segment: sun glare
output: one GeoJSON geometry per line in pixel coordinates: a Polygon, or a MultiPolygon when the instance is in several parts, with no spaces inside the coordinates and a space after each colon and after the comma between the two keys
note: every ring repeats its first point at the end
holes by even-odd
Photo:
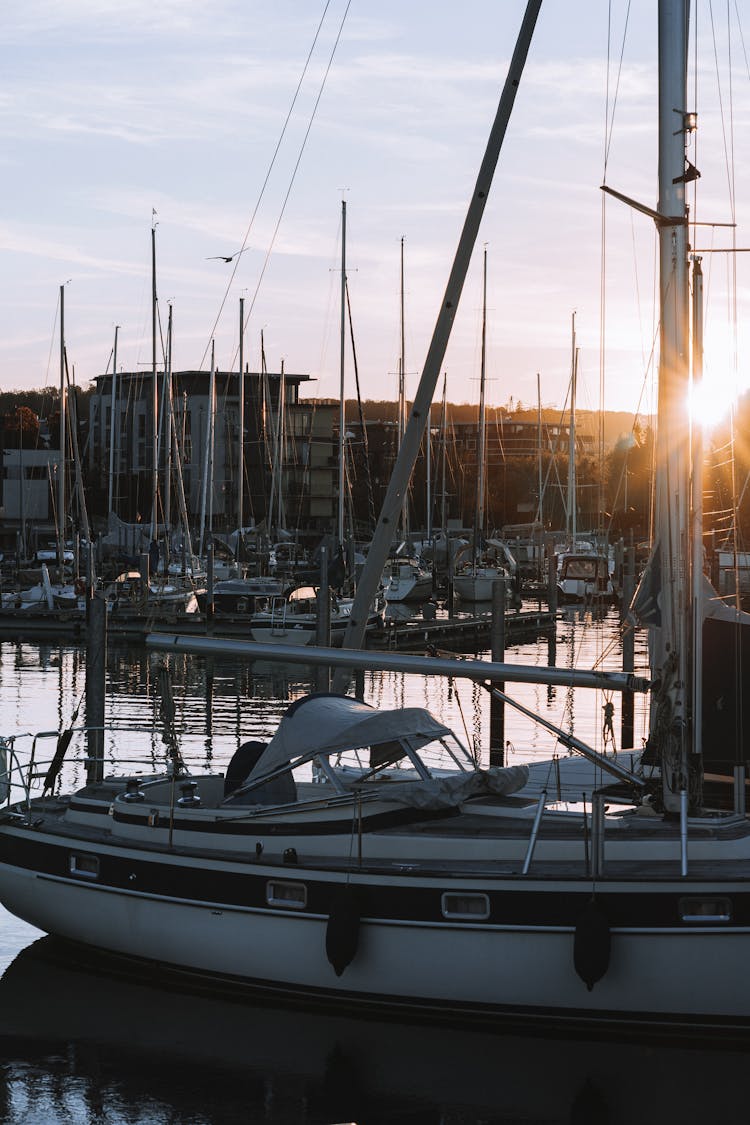
{"type": "Polygon", "coordinates": [[[713,429],[729,416],[730,409],[737,397],[734,387],[718,387],[714,384],[704,379],[700,386],[691,394],[690,403],[690,412],[693,423],[701,424],[705,432],[713,429]]]}
{"type": "Polygon", "coordinates": [[[729,340],[720,341],[713,339],[707,347],[704,360],[704,372],[702,382],[691,397],[690,410],[693,422],[702,424],[704,430],[710,430],[728,418],[731,409],[736,403],[742,389],[733,358],[733,348],[729,340]]]}

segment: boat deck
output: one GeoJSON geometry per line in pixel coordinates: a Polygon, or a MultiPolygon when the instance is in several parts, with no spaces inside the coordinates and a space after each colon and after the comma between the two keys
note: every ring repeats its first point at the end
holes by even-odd
{"type": "MultiPolygon", "coordinates": [[[[314,854],[314,837],[305,840],[293,862],[284,862],[287,871],[356,872],[365,875],[383,875],[420,878],[473,878],[493,882],[504,880],[579,882],[593,880],[591,836],[584,836],[580,823],[551,822],[540,827],[539,841],[579,839],[580,857],[561,859],[534,857],[527,875],[522,873],[523,859],[492,858],[492,841],[528,841],[530,825],[525,819],[467,814],[364,833],[365,852],[376,850],[378,837],[404,837],[407,842],[403,858],[364,855],[360,860],[355,849],[350,856],[348,837],[341,856],[314,854]],[[486,859],[408,858],[408,837],[478,837],[488,842],[486,859]]],[[[720,866],[710,859],[690,859],[687,877],[680,878],[679,825],[665,825],[654,817],[654,824],[640,822],[624,831],[629,842],[656,838],[674,841],[674,857],[624,860],[606,859],[606,844],[624,835],[620,828],[605,832],[605,866],[595,883],[640,882],[645,890],[662,882],[679,880],[681,885],[708,884],[714,892],[730,884],[750,883],[750,860],[723,857],[720,866]]],[[[32,802],[30,824],[16,813],[0,812],[0,824],[15,821],[22,832],[27,826],[36,837],[55,837],[152,854],[165,854],[251,867],[278,864],[278,857],[268,851],[258,854],[248,846],[211,848],[175,843],[168,846],[159,841],[119,837],[108,825],[105,829],[66,821],[63,817],[68,801],[48,798],[32,802]]],[[[737,840],[747,837],[750,825],[735,821],[724,826],[691,826],[689,840],[737,840]]]]}

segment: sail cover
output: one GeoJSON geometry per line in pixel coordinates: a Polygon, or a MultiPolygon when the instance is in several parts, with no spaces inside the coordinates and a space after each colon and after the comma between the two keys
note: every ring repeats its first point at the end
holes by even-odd
{"type": "Polygon", "coordinates": [[[306,696],[292,704],[284,715],[274,736],[247,779],[249,781],[265,776],[291,763],[298,764],[316,757],[370,747],[372,765],[398,761],[405,754],[400,741],[407,738],[410,745],[416,749],[451,733],[450,729],[437,721],[426,709],[413,707],[382,711],[349,696],[322,693],[306,696]]]}

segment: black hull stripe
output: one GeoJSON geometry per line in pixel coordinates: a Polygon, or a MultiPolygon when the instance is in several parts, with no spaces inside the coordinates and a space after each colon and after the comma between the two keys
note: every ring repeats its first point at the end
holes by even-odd
{"type": "MultiPolygon", "coordinates": [[[[222,870],[220,858],[215,861],[174,853],[170,858],[158,851],[132,856],[118,853],[116,843],[107,841],[107,851],[86,840],[53,841],[2,833],[0,837],[0,863],[92,888],[103,887],[152,895],[159,898],[190,901],[200,905],[267,909],[267,885],[269,880],[305,883],[307,899],[305,910],[289,910],[301,916],[329,915],[342,883],[349,883],[355,891],[360,915],[377,920],[436,923],[446,922],[442,912],[442,891],[456,891],[456,879],[447,874],[438,886],[422,886],[417,872],[411,885],[403,872],[394,873],[394,883],[385,875],[380,883],[359,881],[357,871],[327,876],[306,869],[303,863],[284,865],[271,870],[262,858],[247,857],[245,871],[222,870]],[[99,878],[71,879],[70,856],[74,854],[99,857],[99,878]]],[[[487,926],[550,927],[574,927],[591,896],[591,889],[543,890],[530,881],[520,881],[509,889],[506,875],[503,888],[497,887],[503,876],[489,877],[481,891],[488,896],[490,907],[487,926]]],[[[605,883],[597,892],[597,900],[611,927],[694,930],[681,922],[680,901],[691,888],[650,893],[638,889],[607,891],[605,883]]],[[[750,926],[750,890],[732,894],[732,922],[714,928],[727,935],[750,926]]],[[[469,918],[465,925],[482,927],[483,921],[469,918]]],[[[461,921],[450,919],[451,924],[461,925],[461,921]]],[[[242,859],[232,860],[235,868],[242,859]]]]}

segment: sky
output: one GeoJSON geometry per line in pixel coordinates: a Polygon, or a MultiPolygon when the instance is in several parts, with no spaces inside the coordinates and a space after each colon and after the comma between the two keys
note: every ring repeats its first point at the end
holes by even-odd
{"type": "MultiPolygon", "coordinates": [[[[118,369],[135,370],[151,363],[151,228],[155,222],[160,321],[174,308],[174,369],[207,368],[213,340],[218,367],[236,366],[240,296],[246,299],[245,359],[257,370],[262,330],[268,367],[312,376],[306,395],[339,397],[341,199],[347,204],[347,270],[362,397],[395,399],[400,348],[400,241],[404,239],[406,396],[414,394],[525,6],[520,0],[466,0],[460,5],[422,0],[201,0],[5,0],[0,78],[0,388],[33,388],[59,384],[58,300],[64,284],[66,345],[77,383],[84,385],[107,369],[118,324],[118,369]],[[213,259],[248,247],[233,264],[213,259]]],[[[488,247],[487,402],[536,405],[538,376],[543,404],[564,407],[570,383],[571,313],[576,312],[580,407],[609,409],[648,412],[653,408],[655,239],[652,221],[611,198],[603,209],[600,185],[605,182],[652,207],[656,204],[656,6],[653,0],[544,0],[444,363],[450,401],[479,401],[483,247],[488,247]]],[[[689,85],[700,119],[693,157],[701,173],[696,214],[710,222],[736,222],[736,246],[750,246],[750,18],[735,0],[711,0],[698,6],[697,73],[689,85]]],[[[706,412],[716,412],[747,379],[743,355],[750,318],[750,255],[706,254],[706,412]]],[[[707,227],[699,231],[702,247],[732,246],[732,229],[707,227]]],[[[351,349],[347,347],[346,390],[356,394],[351,349]]]]}

